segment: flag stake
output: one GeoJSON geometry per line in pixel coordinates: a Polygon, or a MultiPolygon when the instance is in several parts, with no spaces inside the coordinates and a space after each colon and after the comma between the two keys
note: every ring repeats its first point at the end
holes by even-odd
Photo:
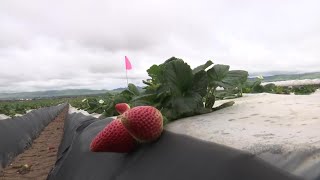
{"type": "Polygon", "coordinates": [[[132,66],[127,56],[125,56],[125,60],[126,72],[127,86],[128,88],[128,78],[127,71],[132,69],[132,66]]]}
{"type": "Polygon", "coordinates": [[[127,72],[127,68],[126,70],[126,74],[127,84],[127,89],[128,87],[128,79],[127,72]]]}

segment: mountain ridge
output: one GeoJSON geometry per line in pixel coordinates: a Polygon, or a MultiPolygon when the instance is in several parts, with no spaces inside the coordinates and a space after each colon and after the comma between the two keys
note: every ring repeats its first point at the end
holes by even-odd
{"type": "MultiPolygon", "coordinates": [[[[74,97],[78,96],[95,95],[103,94],[108,92],[111,93],[115,93],[120,92],[126,89],[127,88],[122,87],[110,90],[105,90],[79,89],[75,89],[53,90],[42,91],[24,92],[19,92],[7,93],[9,92],[1,93],[0,91],[0,100],[9,100],[30,99],[53,98],[56,97],[74,97]]],[[[284,74],[265,76],[262,82],[271,82],[288,80],[309,79],[315,79],[319,78],[320,80],[320,72],[314,72],[310,73],[290,74],[284,74]]],[[[257,77],[252,75],[247,79],[252,80],[253,80],[257,77]]],[[[137,87],[137,88],[142,90],[143,87],[137,87]]]]}

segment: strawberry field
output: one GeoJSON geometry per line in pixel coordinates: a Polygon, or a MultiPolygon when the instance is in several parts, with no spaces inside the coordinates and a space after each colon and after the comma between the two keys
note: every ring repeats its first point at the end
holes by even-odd
{"type": "MultiPolygon", "coordinates": [[[[10,176],[10,174],[3,173],[3,169],[6,167],[9,167],[10,163],[21,153],[22,153],[28,149],[33,145],[34,140],[40,136],[44,128],[54,120],[64,109],[65,112],[68,104],[61,104],[61,105],[42,108],[33,111],[23,116],[19,117],[15,117],[12,119],[8,119],[0,121],[0,134],[2,138],[0,138],[0,179],[4,178],[5,179],[9,177],[2,177],[5,176],[10,176]]],[[[30,165],[35,165],[34,161],[29,161],[27,165],[22,164],[14,164],[18,167],[14,171],[15,174],[23,174],[25,170],[23,168],[27,167],[30,165]]],[[[39,144],[45,149],[48,147],[48,143],[50,143],[48,140],[49,137],[42,137],[46,139],[46,143],[39,144]]],[[[38,157],[41,152],[35,152],[38,157]]],[[[56,133],[53,131],[50,136],[52,136],[56,133]]],[[[33,157],[28,157],[32,160],[36,159],[33,157]]],[[[58,129],[53,129],[56,131],[58,129]]],[[[55,139],[55,137],[52,138],[55,139]]]]}
{"type": "Polygon", "coordinates": [[[254,79],[248,79],[248,72],[243,70],[230,70],[229,65],[215,64],[209,60],[204,64],[195,68],[191,68],[188,64],[181,59],[173,57],[161,64],[151,66],[147,71],[150,78],[142,81],[146,85],[141,92],[134,84],[129,84],[127,88],[119,93],[106,93],[101,95],[66,98],[43,99],[23,101],[0,101],[0,113],[8,116],[13,117],[17,114],[24,114],[29,110],[56,105],[66,102],[71,104],[75,108],[84,110],[90,113],[98,113],[105,117],[117,116],[117,112],[114,107],[118,103],[127,103],[132,107],[143,105],[150,105],[159,109],[164,115],[166,123],[180,118],[212,112],[217,109],[230,106],[231,102],[212,110],[216,100],[231,99],[241,97],[243,93],[264,93],[306,95],[315,92],[319,85],[282,86],[276,86],[273,82],[262,86],[262,77],[254,79]]]}
{"type": "Polygon", "coordinates": [[[72,98],[57,98],[45,99],[29,100],[25,100],[5,101],[0,101],[0,114],[3,114],[8,116],[13,117],[18,114],[22,115],[27,113],[28,111],[45,107],[54,106],[64,103],[72,103],[74,106],[81,107],[81,102],[84,97],[74,97],[72,98]]]}
{"type": "MultiPolygon", "coordinates": [[[[58,158],[47,178],[52,180],[59,179],[112,179],[116,177],[120,179],[140,179],[144,177],[148,179],[168,179],[175,177],[174,179],[191,179],[217,177],[224,180],[225,174],[221,171],[215,172],[194,167],[201,166],[206,163],[205,167],[222,168],[220,163],[231,162],[226,167],[222,167],[226,172],[242,173],[230,179],[242,177],[244,179],[250,178],[259,179],[269,178],[274,179],[292,179],[288,175],[277,169],[269,168],[259,159],[240,151],[215,144],[201,141],[187,136],[175,134],[164,130],[164,124],[186,117],[209,113],[233,105],[233,101],[226,102],[218,107],[214,107],[216,100],[237,98],[242,97],[243,93],[260,93],[264,92],[278,94],[309,94],[315,92],[318,87],[317,85],[310,85],[294,87],[281,87],[274,84],[261,85],[263,79],[248,80],[248,72],[243,70],[230,70],[229,65],[215,64],[209,60],[204,64],[193,69],[181,59],[173,57],[161,64],[151,66],[147,71],[150,78],[143,81],[145,87],[141,91],[133,84],[128,84],[128,88],[119,93],[109,93],[93,96],[85,96],[79,97],[7,102],[0,102],[0,114],[5,114],[13,117],[17,114],[24,114],[29,110],[66,103],[90,113],[102,114],[105,118],[96,118],[79,113],[67,114],[57,127],[53,125],[53,131],[60,132],[59,136],[63,136],[60,144],[56,143],[55,147],[45,144],[50,152],[53,148],[58,158]],[[117,119],[107,118],[116,115],[117,119]],[[243,164],[250,166],[249,171],[243,164]],[[141,173],[150,168],[148,173],[141,173]],[[63,130],[61,123],[65,122],[63,130]],[[237,168],[231,168],[235,163],[237,168]],[[184,173],[187,168],[189,173],[184,173]]],[[[19,129],[31,128],[29,135],[24,135],[27,143],[17,149],[16,154],[20,153],[31,145],[31,140],[38,136],[40,132],[66,105],[59,106],[59,111],[55,111],[54,115],[49,114],[34,116],[39,110],[34,111],[12,121],[8,119],[2,122],[9,123],[21,123],[18,129],[13,129],[10,134],[18,134],[19,129]],[[30,124],[38,122],[46,118],[45,124],[35,130],[30,124]]],[[[15,143],[6,141],[2,144],[8,144],[13,148],[17,147],[15,143]]],[[[9,159],[3,163],[5,167],[12,159],[9,159]]],[[[45,140],[51,136],[46,134],[45,140]]],[[[27,165],[19,168],[31,167],[27,165]]],[[[11,152],[6,152],[9,156],[11,152]]]]}
{"type": "Polygon", "coordinates": [[[86,98],[80,102],[71,102],[71,105],[78,108],[83,109],[91,113],[95,112],[107,117],[118,115],[114,107],[118,103],[127,103],[132,107],[143,105],[148,105],[153,106],[160,110],[167,121],[172,121],[180,118],[212,112],[212,108],[219,93],[216,88],[223,87],[229,95],[235,97],[242,97],[242,86],[246,81],[248,76],[248,72],[241,70],[230,70],[229,65],[215,64],[209,60],[204,64],[193,69],[185,62],[181,59],[173,57],[161,64],[151,66],[147,71],[150,78],[143,81],[145,86],[143,91],[139,91],[137,87],[133,84],[129,84],[127,89],[117,94],[106,94],[99,99],[97,98],[86,98]]]}
{"type": "Polygon", "coordinates": [[[180,118],[202,114],[213,112],[215,110],[230,106],[234,103],[230,102],[218,107],[213,109],[216,100],[231,99],[241,97],[243,93],[260,93],[287,94],[306,95],[315,92],[319,85],[304,85],[291,87],[285,86],[277,86],[271,83],[265,85],[261,85],[262,81],[262,77],[254,79],[248,79],[248,72],[243,70],[230,70],[229,65],[215,64],[209,60],[204,64],[193,69],[185,62],[181,59],[173,57],[159,65],[153,65],[147,71],[150,78],[142,81],[146,85],[141,92],[134,84],[129,84],[126,90],[115,94],[107,93],[98,97],[93,97],[83,98],[82,100],[70,101],[71,105],[79,109],[83,109],[91,113],[96,113],[101,114],[105,117],[117,116],[118,114],[114,106],[118,103],[127,103],[132,107],[143,105],[150,105],[159,109],[165,118],[165,122],[173,121],[180,118]]]}
{"type": "Polygon", "coordinates": [[[46,100],[39,100],[21,101],[6,101],[0,102],[0,114],[4,114],[12,117],[16,115],[17,114],[27,114],[25,113],[29,110],[38,109],[43,107],[47,107],[57,105],[62,103],[65,102],[64,99],[55,99],[57,100],[52,99],[48,99],[46,100]]]}

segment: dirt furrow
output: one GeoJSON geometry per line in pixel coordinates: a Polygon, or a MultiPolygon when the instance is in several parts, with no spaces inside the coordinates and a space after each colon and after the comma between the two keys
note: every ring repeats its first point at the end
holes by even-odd
{"type": "Polygon", "coordinates": [[[54,165],[58,149],[63,133],[64,121],[66,117],[68,112],[68,108],[65,108],[41,133],[38,138],[34,140],[31,147],[21,154],[17,156],[11,164],[5,168],[0,174],[0,180],[45,180],[49,172],[54,165]]]}

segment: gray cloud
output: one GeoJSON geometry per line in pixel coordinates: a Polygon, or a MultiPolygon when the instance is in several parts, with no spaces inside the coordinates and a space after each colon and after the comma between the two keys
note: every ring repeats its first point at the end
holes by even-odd
{"type": "Polygon", "coordinates": [[[145,0],[131,1],[118,1],[114,0],[102,1],[77,0],[63,1],[34,0],[24,4],[19,0],[1,0],[0,8],[0,91],[14,91],[77,88],[115,88],[126,85],[125,79],[124,60],[125,55],[129,56],[134,67],[128,74],[131,82],[141,84],[141,80],[147,78],[146,69],[152,65],[161,63],[172,56],[183,58],[193,67],[200,65],[209,59],[221,64],[230,64],[232,69],[244,69],[253,74],[270,71],[302,72],[319,71],[320,63],[320,54],[318,50],[320,43],[320,13],[318,9],[320,2],[315,0],[304,1],[292,0],[280,1],[273,0],[257,1],[246,0],[240,2],[231,0],[225,1],[220,0],[214,1],[206,0],[192,1],[149,1],[145,0]]]}

